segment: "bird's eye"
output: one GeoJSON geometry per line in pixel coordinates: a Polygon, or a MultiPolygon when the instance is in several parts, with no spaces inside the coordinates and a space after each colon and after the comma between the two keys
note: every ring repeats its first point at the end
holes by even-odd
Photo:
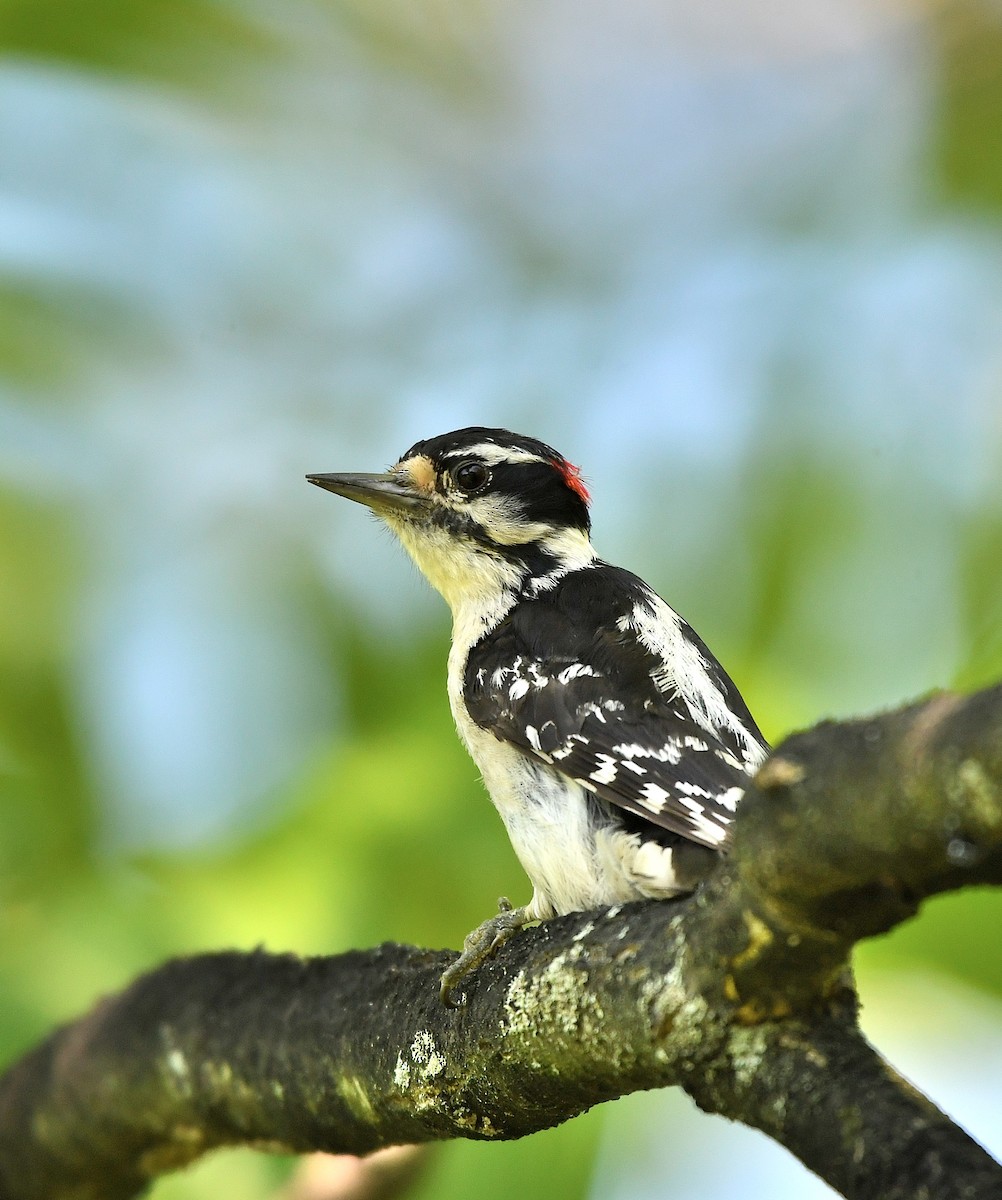
{"type": "Polygon", "coordinates": [[[490,482],[491,476],[490,470],[482,463],[477,461],[470,461],[459,464],[451,474],[456,487],[467,495],[471,495],[483,489],[490,482]]]}

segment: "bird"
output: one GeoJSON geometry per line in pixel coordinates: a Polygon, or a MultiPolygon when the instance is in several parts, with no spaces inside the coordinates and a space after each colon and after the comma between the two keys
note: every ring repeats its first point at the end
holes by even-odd
{"type": "Polygon", "coordinates": [[[310,473],[308,482],[370,508],[393,532],[424,576],[448,603],[454,618],[447,676],[448,695],[459,736],[473,759],[533,890],[529,902],[517,908],[502,896],[498,912],[466,936],[463,951],[441,976],[441,998],[448,1005],[462,1004],[458,986],[519,928],[559,915],[648,898],[663,899],[693,892],[727,850],[736,807],[769,749],[739,690],[692,627],[638,575],[600,559],[591,542],[590,495],[580,470],[550,445],[501,428],[473,426],[416,442],[384,473],[310,473]]]}

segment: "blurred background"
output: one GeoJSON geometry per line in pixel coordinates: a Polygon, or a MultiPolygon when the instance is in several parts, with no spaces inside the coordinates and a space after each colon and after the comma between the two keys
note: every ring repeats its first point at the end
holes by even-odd
{"type": "MultiPolygon", "coordinates": [[[[828,716],[865,713],[946,686],[973,688],[1002,678],[1002,9],[997,0],[623,0],[283,0],[0,0],[0,1054],[4,1060],[165,956],[233,945],[322,954],[391,939],[454,947],[503,892],[520,902],[529,890],[451,724],[444,689],[448,612],[363,511],[306,485],[307,471],[382,469],[415,440],[466,424],[503,424],[549,441],[582,466],[594,494],[595,542],[603,555],[646,576],[696,626],[737,680],[770,739],[828,716]]],[[[830,1196],[765,1138],[698,1114],[682,1095],[635,1096],[520,1144],[443,1146],[415,1197],[567,1198],[830,1196]]],[[[974,892],[942,900],[858,957],[866,1027],[900,1068],[1002,1153],[1002,901],[974,892]]],[[[155,1186],[154,1200],[264,1200],[292,1164],[234,1151],[155,1186]]]]}

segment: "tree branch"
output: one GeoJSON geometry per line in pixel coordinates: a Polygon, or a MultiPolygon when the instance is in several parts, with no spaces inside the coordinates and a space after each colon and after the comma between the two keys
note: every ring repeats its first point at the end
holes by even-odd
{"type": "Polygon", "coordinates": [[[116,1200],[137,1194],[148,1180],[221,1144],[362,1153],[383,1145],[455,1137],[512,1138],[554,1125],[602,1101],[642,1088],[680,1084],[706,1109],[763,1129],[846,1196],[892,1200],[929,1195],[969,1200],[1000,1194],[1002,1169],[962,1131],[894,1073],[859,1034],[847,959],[853,943],[905,920],[926,895],[972,883],[1002,883],[1002,687],[967,698],[944,696],[866,721],[824,724],[787,740],[766,764],[738,812],[733,853],[700,892],[684,901],[641,904],[560,918],[518,936],[468,984],[467,1004],[457,1012],[440,1006],[436,982],[450,955],[391,945],[324,959],[231,952],[169,962],[54,1034],[0,1079],[0,1200],[116,1200]]]}

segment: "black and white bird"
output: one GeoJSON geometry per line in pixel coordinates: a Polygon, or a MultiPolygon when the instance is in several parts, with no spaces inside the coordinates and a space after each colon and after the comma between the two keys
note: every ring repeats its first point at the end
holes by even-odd
{"type": "Polygon", "coordinates": [[[453,633],[448,665],[448,693],[459,734],[476,763],[534,890],[530,902],[517,910],[502,899],[500,913],[467,937],[464,953],[443,977],[443,999],[449,1002],[454,986],[520,925],[560,914],[644,898],[664,898],[692,891],[727,845],[730,822],[751,775],[767,755],[767,746],[737,688],[692,628],[640,578],[599,558],[590,543],[589,496],[579,471],[548,444],[501,429],[470,427],[416,443],[384,474],[316,474],[309,481],[371,508],[392,529],[417,565],[452,608],[453,633]]]}

